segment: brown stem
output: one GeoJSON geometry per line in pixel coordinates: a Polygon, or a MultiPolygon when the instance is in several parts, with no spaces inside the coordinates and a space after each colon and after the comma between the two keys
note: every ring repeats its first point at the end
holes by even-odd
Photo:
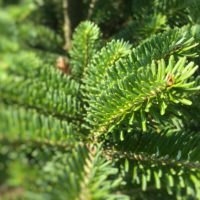
{"type": "Polygon", "coordinates": [[[64,49],[68,51],[71,47],[72,46],[71,41],[71,39],[72,33],[75,27],[79,24],[82,19],[83,21],[83,1],[81,0],[62,0],[63,6],[62,4],[63,9],[64,25],[63,23],[64,40],[65,40],[64,49]]]}
{"type": "Polygon", "coordinates": [[[91,17],[93,13],[94,7],[97,1],[98,0],[91,0],[89,6],[88,14],[87,18],[91,18],[91,17]]]}
{"type": "Polygon", "coordinates": [[[63,11],[64,23],[63,28],[64,34],[64,38],[65,42],[64,47],[65,50],[69,50],[71,47],[71,32],[72,34],[71,25],[71,20],[70,20],[68,8],[69,8],[68,0],[63,0],[63,11]]]}

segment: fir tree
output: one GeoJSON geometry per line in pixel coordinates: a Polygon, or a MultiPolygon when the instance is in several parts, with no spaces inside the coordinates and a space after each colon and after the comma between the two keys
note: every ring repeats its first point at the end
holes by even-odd
{"type": "Polygon", "coordinates": [[[200,49],[200,1],[196,0],[81,0],[12,0],[0,0],[0,147],[0,199],[5,200],[15,199],[26,200],[153,200],[161,199],[173,200],[200,200],[200,106],[199,102],[200,94],[199,61],[200,49]]]}

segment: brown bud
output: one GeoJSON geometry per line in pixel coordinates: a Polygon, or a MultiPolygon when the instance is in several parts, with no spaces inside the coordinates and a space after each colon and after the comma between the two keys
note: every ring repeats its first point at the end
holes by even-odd
{"type": "Polygon", "coordinates": [[[62,56],[58,57],[58,58],[56,62],[56,67],[64,73],[66,74],[70,74],[70,69],[68,60],[62,56]]]}
{"type": "Polygon", "coordinates": [[[174,78],[172,74],[168,74],[166,78],[167,83],[167,87],[168,85],[169,87],[173,85],[174,83],[174,78]]]}

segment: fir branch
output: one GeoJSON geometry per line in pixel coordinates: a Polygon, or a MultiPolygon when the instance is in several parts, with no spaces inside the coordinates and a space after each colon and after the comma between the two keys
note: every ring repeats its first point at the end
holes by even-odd
{"type": "Polygon", "coordinates": [[[0,117],[2,121],[4,119],[5,124],[0,124],[0,130],[3,135],[9,137],[13,139],[23,139],[47,141],[58,142],[67,142],[72,143],[76,141],[82,137],[81,134],[78,134],[78,124],[58,119],[50,115],[46,116],[36,112],[36,110],[30,109],[28,110],[23,107],[20,107],[16,105],[6,105],[1,103],[0,106],[1,110],[0,117]]]}
{"type": "MultiPolygon", "coordinates": [[[[107,89],[99,96],[90,101],[90,108],[88,116],[88,120],[95,128],[95,134],[100,135],[107,132],[109,128],[113,129],[116,124],[121,122],[128,114],[134,116],[137,111],[140,112],[141,122],[142,127],[145,132],[146,130],[146,114],[144,113],[149,113],[151,109],[151,114],[154,112],[152,108],[154,103],[155,107],[160,107],[160,114],[164,116],[166,108],[172,103],[192,104],[186,100],[185,92],[195,83],[188,83],[186,79],[196,71],[197,67],[192,68],[193,64],[191,63],[184,67],[186,62],[185,58],[180,59],[175,64],[173,56],[169,60],[168,65],[165,64],[164,60],[162,60],[157,63],[154,62],[149,66],[136,69],[132,68],[133,72],[126,77],[125,76],[122,80],[118,80],[116,84],[112,86],[107,89]],[[173,75],[173,81],[169,83],[169,75],[173,75]],[[183,93],[181,95],[181,89],[183,93]],[[112,98],[112,101],[108,100],[112,98]]],[[[114,75],[115,71],[113,70],[112,74],[114,75]]],[[[198,91],[199,87],[196,88],[198,91]]]]}
{"type": "Polygon", "coordinates": [[[92,58],[97,50],[99,46],[99,39],[101,34],[99,28],[94,24],[88,21],[87,21],[83,23],[82,23],[77,27],[73,36],[73,44],[72,42],[73,47],[70,52],[72,69],[72,74],[73,72],[74,76],[78,82],[82,82],[83,77],[87,69],[89,63],[92,58]]]}
{"type": "Polygon", "coordinates": [[[23,191],[26,199],[73,200],[162,199],[200,199],[199,113],[200,109],[198,101],[200,88],[198,75],[199,55],[199,24],[199,5],[198,0],[160,0],[128,0],[125,5],[122,0],[103,0],[99,1],[91,0],[45,0],[26,3],[22,1],[13,3],[0,0],[0,6],[4,6],[0,13],[0,124],[0,180],[6,187],[12,184],[23,187],[23,191]],[[83,22],[76,28],[71,41],[71,33],[82,17],[82,13],[86,13],[94,21],[100,24],[104,34],[103,39],[108,39],[117,36],[132,40],[134,44],[130,44],[119,40],[111,40],[102,47],[101,34],[98,26],[89,21],[83,22]],[[61,63],[55,64],[58,57],[64,56],[63,46],[65,42],[65,49],[69,50],[70,75],[66,73],[69,68],[65,64],[63,59],[58,59],[61,63]],[[89,10],[83,10],[85,3],[86,7],[90,4],[89,10]],[[132,49],[135,43],[139,45],[132,49]]]}
{"type": "Polygon", "coordinates": [[[108,74],[107,73],[108,70],[112,67],[121,59],[126,56],[130,53],[131,45],[122,41],[116,40],[118,41],[112,40],[112,41],[107,43],[107,45],[100,50],[93,58],[88,67],[87,74],[85,75],[85,79],[84,81],[85,85],[83,86],[86,90],[84,95],[86,96],[87,94],[91,98],[106,88],[101,88],[101,87],[107,78],[108,74]]]}
{"type": "Polygon", "coordinates": [[[6,146],[13,147],[9,149],[11,150],[9,151],[16,152],[18,148],[19,149],[24,146],[38,148],[42,147],[51,148],[56,148],[60,150],[61,151],[65,151],[69,150],[69,151],[75,147],[75,144],[62,142],[63,141],[53,141],[46,139],[47,140],[42,140],[39,138],[31,139],[18,139],[10,138],[1,133],[0,134],[0,143],[6,146]]]}
{"type": "Polygon", "coordinates": [[[200,162],[198,161],[193,161],[195,162],[189,161],[183,161],[174,159],[164,158],[157,158],[153,156],[143,153],[134,153],[121,151],[115,150],[117,151],[105,151],[104,153],[109,157],[113,159],[117,158],[131,160],[139,161],[148,165],[157,165],[157,166],[161,165],[166,166],[170,168],[173,167],[178,167],[193,170],[200,170],[200,162]]]}

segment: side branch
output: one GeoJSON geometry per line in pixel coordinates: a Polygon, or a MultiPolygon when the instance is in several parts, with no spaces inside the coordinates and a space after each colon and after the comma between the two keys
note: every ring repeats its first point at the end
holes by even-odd
{"type": "Polygon", "coordinates": [[[105,150],[104,152],[108,160],[109,159],[113,159],[117,157],[117,158],[133,160],[137,161],[146,162],[153,164],[165,166],[166,165],[173,167],[182,167],[190,169],[200,169],[200,163],[196,162],[184,161],[172,159],[159,158],[153,157],[152,156],[141,153],[137,153],[125,152],[114,150],[105,150]]]}

